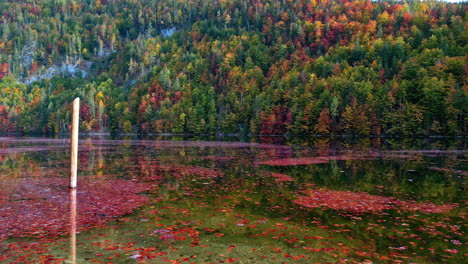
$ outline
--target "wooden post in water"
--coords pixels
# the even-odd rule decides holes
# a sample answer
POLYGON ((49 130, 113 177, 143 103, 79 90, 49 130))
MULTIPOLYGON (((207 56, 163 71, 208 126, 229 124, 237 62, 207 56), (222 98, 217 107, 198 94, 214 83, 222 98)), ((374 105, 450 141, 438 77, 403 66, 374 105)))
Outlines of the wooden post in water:
POLYGON ((77 176, 78 154, 78 141, 79 121, 79 117, 80 99, 76 98, 73 102, 72 122, 71 141, 71 167, 70 184, 70 188, 76 188, 77 184, 77 176))
POLYGON ((70 199, 69 197, 70 203, 70 263, 72 264, 76 264, 76 254, 77 256, 76 247, 76 232, 77 226, 76 222, 77 218, 77 197, 76 188, 72 188, 74 189, 70 189, 70 199))

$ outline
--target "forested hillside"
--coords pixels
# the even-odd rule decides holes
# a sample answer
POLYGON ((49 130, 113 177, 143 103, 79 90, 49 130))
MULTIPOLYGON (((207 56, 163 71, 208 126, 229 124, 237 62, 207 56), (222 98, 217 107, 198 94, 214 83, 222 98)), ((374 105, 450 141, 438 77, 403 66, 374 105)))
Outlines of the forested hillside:
POLYGON ((128 133, 163 133, 324 134, 403 135, 461 135, 467 132, 468 90, 468 37, 467 22, 468 3, 453 4, 435 1, 295 0, 20 0, 12 1, 0 0, 0 132, 26 132, 61 133, 69 130, 71 101, 78 96, 82 98, 81 119, 82 131, 128 133))

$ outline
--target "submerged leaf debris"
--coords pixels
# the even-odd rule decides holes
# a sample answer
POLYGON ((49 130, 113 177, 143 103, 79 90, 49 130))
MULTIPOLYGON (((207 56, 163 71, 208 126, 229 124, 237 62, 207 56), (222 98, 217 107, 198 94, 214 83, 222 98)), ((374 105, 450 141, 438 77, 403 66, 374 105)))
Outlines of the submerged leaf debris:
MULTIPOLYGON (((80 175, 77 196, 77 263, 461 263, 467 255, 465 234, 466 216, 464 189, 466 181, 466 153, 462 151, 389 151, 351 147, 333 148, 333 155, 326 149, 331 147, 322 141, 320 146, 300 147, 268 144, 215 142, 125 141, 88 140, 82 143, 79 159, 80 175)), ((8 139, 0 142, 0 263, 61 263, 70 261, 70 205, 67 181, 67 150, 60 140, 8 139)))

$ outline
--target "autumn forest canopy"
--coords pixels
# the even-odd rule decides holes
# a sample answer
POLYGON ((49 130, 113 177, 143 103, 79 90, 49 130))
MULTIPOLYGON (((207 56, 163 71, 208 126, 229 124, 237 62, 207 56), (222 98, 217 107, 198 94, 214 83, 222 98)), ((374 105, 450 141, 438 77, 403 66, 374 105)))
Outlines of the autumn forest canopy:
POLYGON ((449 3, 439 1, 289 0, 20 0, 12 1, 0 0, 0 132, 66 133, 69 129, 71 103, 74 97, 81 97, 81 130, 89 132, 133 133, 286 134, 346 134, 402 136, 435 135, 462 135, 467 133, 468 89, 468 57, 467 2, 449 3))

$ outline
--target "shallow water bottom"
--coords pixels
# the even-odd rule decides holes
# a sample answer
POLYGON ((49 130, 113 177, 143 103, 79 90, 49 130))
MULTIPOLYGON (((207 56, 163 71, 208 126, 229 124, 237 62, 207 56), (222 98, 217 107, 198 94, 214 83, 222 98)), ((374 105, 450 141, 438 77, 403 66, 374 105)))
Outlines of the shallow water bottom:
POLYGON ((332 146, 330 141, 320 145, 292 146, 253 143, 89 140, 81 143, 79 159, 80 175, 75 205, 67 187, 67 162, 68 150, 63 142, 55 140, 13 139, 1 141, 0 165, 0 262, 5 263, 324 263, 461 263, 467 255, 464 228, 466 221, 465 197, 466 185, 466 154, 464 150, 405 151, 357 146, 332 146))

